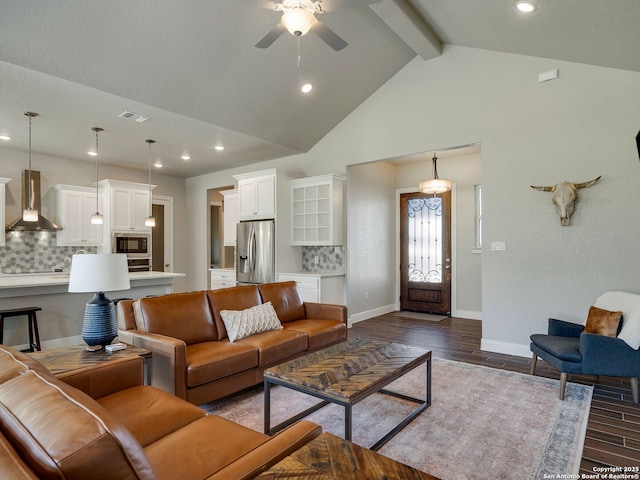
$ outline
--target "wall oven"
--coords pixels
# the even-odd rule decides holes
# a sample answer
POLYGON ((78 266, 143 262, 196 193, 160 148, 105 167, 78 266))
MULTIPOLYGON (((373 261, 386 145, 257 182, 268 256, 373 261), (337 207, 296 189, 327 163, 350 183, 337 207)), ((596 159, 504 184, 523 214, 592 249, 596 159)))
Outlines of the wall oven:
POLYGON ((151 271, 151 236, 146 234, 134 233, 113 233, 113 253, 127 254, 127 259, 129 272, 146 272, 151 271))

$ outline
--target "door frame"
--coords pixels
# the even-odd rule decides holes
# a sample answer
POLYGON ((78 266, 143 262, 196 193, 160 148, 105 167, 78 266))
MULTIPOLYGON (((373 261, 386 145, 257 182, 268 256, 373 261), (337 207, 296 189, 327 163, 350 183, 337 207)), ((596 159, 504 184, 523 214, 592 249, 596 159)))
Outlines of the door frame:
MULTIPOLYGON (((457 264, 456 260, 457 244, 457 222, 456 207, 457 203, 456 198, 456 184, 452 182, 451 197, 451 262, 452 266, 451 271, 451 317, 457 316, 457 264)), ((420 189, 413 187, 408 188, 402 188, 396 189, 395 199, 396 235, 396 254, 395 303, 395 309, 400 311, 401 280, 400 261, 401 263, 400 226, 400 195, 404 193, 418 193, 420 189)))
POLYGON ((173 197, 160 195, 152 195, 152 204, 161 205, 164 207, 164 220, 165 224, 164 237, 164 254, 165 266, 168 262, 170 268, 164 267, 164 272, 174 272, 173 226, 173 197))

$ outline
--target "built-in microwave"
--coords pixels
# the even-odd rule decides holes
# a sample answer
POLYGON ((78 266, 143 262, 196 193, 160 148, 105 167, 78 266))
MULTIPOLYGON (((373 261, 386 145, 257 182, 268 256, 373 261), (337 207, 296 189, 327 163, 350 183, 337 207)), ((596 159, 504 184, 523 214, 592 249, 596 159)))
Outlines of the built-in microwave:
POLYGON ((113 233, 113 253, 122 253, 126 254, 128 258, 151 257, 151 235, 132 233, 113 233))

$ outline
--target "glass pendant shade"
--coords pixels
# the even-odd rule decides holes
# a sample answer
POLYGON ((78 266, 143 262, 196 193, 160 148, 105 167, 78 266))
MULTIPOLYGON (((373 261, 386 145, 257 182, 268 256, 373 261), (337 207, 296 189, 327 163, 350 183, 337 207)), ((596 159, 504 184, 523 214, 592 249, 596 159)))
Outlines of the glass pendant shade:
POLYGON ((94 225, 102 225, 104 222, 103 216, 99 212, 99 201, 98 178, 98 135, 100 131, 103 131, 103 129, 99 127, 93 127, 91 130, 95 132, 96 142, 95 155, 96 161, 95 159, 96 181, 96 211, 91 217, 90 223, 94 225))
POLYGON ((91 215, 91 224, 98 225, 102 225, 104 222, 103 216, 98 212, 95 213, 91 215))
POLYGON ((152 213, 152 196, 151 173, 151 145, 156 141, 151 139, 145 140, 148 145, 148 178, 149 200, 149 209, 148 211, 149 215, 145 218, 144 225, 147 227, 155 227, 156 223, 152 213))
POLYGON ((439 179, 437 171, 437 158, 434 152, 433 160, 433 170, 434 178, 420 182, 419 189, 422 193, 435 195, 439 194, 444 193, 451 190, 452 186, 452 181, 445 179, 439 179))
POLYGON ((156 226, 155 221, 155 217, 151 216, 150 216, 146 218, 145 219, 145 223, 144 221, 145 226, 151 227, 155 227, 156 226))
POLYGON ((27 208, 23 210, 23 215, 22 217, 24 221, 29 222, 36 222, 38 219, 39 212, 38 211, 31 208, 27 208))

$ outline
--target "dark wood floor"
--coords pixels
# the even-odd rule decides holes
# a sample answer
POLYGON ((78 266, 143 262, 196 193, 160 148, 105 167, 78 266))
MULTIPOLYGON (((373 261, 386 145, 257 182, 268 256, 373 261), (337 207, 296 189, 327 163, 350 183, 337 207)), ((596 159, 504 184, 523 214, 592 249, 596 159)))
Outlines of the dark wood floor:
MULTIPOLYGON (((588 424, 580 473, 593 474, 595 467, 611 466, 624 467, 640 467, 640 408, 633 404, 628 379, 605 377, 570 376, 569 381, 595 386, 588 424)), ((349 337, 365 336, 430 348, 436 357, 493 367, 528 374, 530 370, 530 358, 526 358, 480 351, 481 321, 452 318, 437 322, 399 317, 388 314, 356 323, 349 331, 349 337)), ((536 375, 559 379, 559 373, 539 358, 536 370, 536 375)))

